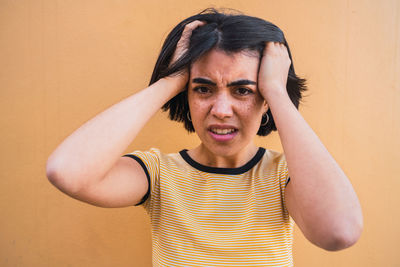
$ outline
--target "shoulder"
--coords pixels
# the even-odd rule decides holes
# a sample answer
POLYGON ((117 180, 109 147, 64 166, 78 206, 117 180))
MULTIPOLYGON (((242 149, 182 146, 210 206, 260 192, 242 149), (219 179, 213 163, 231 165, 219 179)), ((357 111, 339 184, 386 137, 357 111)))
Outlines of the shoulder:
POLYGON ((181 165, 183 162, 182 158, 179 152, 169 153, 162 152, 159 148, 151 148, 149 149, 144 151, 140 150, 136 150, 132 152, 125 155, 126 156, 134 158, 138 158, 142 161, 147 165, 167 165, 172 164, 177 165, 181 165))
POLYGON ((286 165, 286 159, 284 153, 269 149, 265 149, 265 152, 263 156, 262 161, 263 163, 269 165, 269 166, 273 166, 286 165))
POLYGON ((279 185, 286 185, 288 178, 288 171, 286 159, 284 153, 276 151, 269 149, 265 149, 265 152, 259 164, 258 171, 267 177, 273 180, 279 181, 279 185))

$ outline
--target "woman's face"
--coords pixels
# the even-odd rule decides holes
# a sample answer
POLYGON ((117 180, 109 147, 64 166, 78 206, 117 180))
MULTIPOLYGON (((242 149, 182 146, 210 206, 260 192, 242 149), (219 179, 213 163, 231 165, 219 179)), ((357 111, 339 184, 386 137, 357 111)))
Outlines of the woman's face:
POLYGON ((215 155, 224 156, 232 156, 238 153, 247 151, 250 146, 254 146, 252 140, 256 135, 261 123, 262 115, 267 111, 268 107, 258 90, 257 85, 259 58, 257 54, 249 51, 229 54, 217 49, 213 49, 193 63, 190 72, 190 79, 188 89, 188 99, 191 117, 194 128, 202 143, 207 149, 215 155))

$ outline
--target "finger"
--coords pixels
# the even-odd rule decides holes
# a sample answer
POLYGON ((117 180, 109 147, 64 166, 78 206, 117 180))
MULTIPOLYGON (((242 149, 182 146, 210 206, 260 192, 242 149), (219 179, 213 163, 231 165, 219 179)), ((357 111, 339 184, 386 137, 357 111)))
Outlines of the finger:
POLYGON ((195 20, 185 25, 184 29, 178 42, 170 63, 171 64, 175 62, 178 58, 182 56, 188 48, 189 46, 189 41, 192 34, 192 31, 197 28, 206 24, 206 22, 197 20, 195 20))
POLYGON ((279 45, 280 53, 285 56, 289 57, 289 56, 288 50, 285 44, 283 43, 279 43, 279 45))
POLYGON ((270 42, 266 42, 265 45, 263 52, 263 56, 265 56, 267 54, 275 55, 276 54, 288 54, 287 48, 284 43, 272 41, 268 41, 270 42))
POLYGON ((186 24, 182 33, 181 38, 178 43, 186 48, 188 45, 189 40, 192 34, 193 30, 206 24, 205 22, 197 20, 195 20, 190 23, 186 24))
POLYGON ((185 25, 185 30, 188 29, 194 30, 196 28, 200 26, 202 26, 206 24, 206 22, 198 20, 195 20, 185 25))
POLYGON ((266 56, 267 54, 271 54, 271 55, 276 53, 277 47, 277 42, 271 41, 267 42, 266 41, 263 52, 263 56, 266 56))
POLYGON ((192 22, 185 25, 182 35, 191 35, 191 33, 193 30, 206 24, 204 21, 194 20, 196 21, 192 21, 192 22))
POLYGON ((274 41, 269 41, 265 42, 265 47, 270 46, 279 46, 284 45, 284 46, 286 45, 282 42, 274 41))

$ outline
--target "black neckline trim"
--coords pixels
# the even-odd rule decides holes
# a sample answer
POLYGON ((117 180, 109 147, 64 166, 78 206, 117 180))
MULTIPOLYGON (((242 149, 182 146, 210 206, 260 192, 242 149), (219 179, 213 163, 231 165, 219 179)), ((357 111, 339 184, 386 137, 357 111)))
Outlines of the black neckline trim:
POLYGON ((265 153, 265 149, 261 147, 260 146, 257 152, 253 158, 244 165, 240 167, 234 168, 228 168, 212 167, 203 165, 197 162, 190 157, 187 152, 189 150, 185 149, 180 151, 179 153, 186 162, 193 167, 201 171, 210 173, 223 174, 234 174, 232 175, 242 174, 246 172, 255 166, 261 159, 265 153))

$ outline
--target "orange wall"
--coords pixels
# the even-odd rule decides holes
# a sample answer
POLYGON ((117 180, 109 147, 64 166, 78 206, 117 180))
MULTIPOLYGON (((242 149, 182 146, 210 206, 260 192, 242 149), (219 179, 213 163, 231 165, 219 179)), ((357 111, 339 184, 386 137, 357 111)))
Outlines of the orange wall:
MULTIPOLYGON (((151 247, 149 221, 142 208, 105 209, 91 206, 68 197, 49 184, 45 176, 45 163, 48 156, 65 137, 90 118, 111 105, 146 86, 163 40, 175 24, 184 18, 210 6, 235 8, 274 22, 284 30, 292 51, 297 72, 309 80, 309 91, 301 110, 304 116, 348 175, 360 198, 365 218, 365 229, 360 241, 352 248, 339 252, 326 252, 308 243, 296 228, 294 254, 295 266, 399 266, 398 249, 400 210, 398 206, 400 202, 400 137, 400 2, 396 0, 371 1, 353 0, 298 1, 288 0, 231 1, 227 0, 165 1, 113 1, 1 0, 0 5, 0 152, 0 266, 151 266, 151 247)), ((188 135, 179 124, 167 120, 166 115, 160 112, 152 119, 127 151, 157 147, 167 152, 193 147, 199 142, 194 135, 188 135)), ((257 144, 281 151, 278 136, 275 132, 272 136, 257 139, 257 144)))

